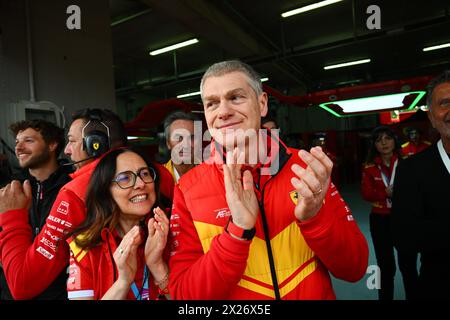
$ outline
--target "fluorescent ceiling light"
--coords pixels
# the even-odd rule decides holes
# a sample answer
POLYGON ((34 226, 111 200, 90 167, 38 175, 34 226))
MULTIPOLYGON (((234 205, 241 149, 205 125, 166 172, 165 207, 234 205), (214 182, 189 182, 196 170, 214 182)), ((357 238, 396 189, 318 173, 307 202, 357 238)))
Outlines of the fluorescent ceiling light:
POLYGON ((191 96, 200 95, 201 92, 199 91, 195 92, 193 92, 191 93, 178 95, 177 98, 183 98, 191 96))
POLYGON ((355 65, 367 63, 371 62, 371 60, 369 59, 362 59, 364 60, 360 60, 343 63, 334 65, 326 66, 323 68, 326 70, 328 70, 343 67, 355 65))
POLYGON ((351 115, 392 110, 412 110, 415 106, 425 94, 425 91, 415 91, 413 92, 409 92, 363 98, 329 102, 320 104, 319 106, 329 112, 338 117, 350 116, 351 115))
POLYGON ((135 140, 140 138, 136 136, 127 136, 127 140, 135 140))
POLYGON ((301 13, 315 9, 325 6, 330 5, 341 1, 343 0, 325 0, 327 1, 323 1, 319 2, 309 5, 299 8, 289 11, 283 13, 280 15, 284 18, 301 13))
POLYGON ((268 77, 265 77, 260 79, 262 81, 260 82, 265 82, 269 80, 269 78, 268 77))
POLYGON ((150 55, 154 56, 160 54, 170 51, 175 50, 179 48, 194 44, 199 42, 200 41, 196 38, 192 39, 179 43, 163 48, 156 50, 150 52, 150 55))
POLYGON ((444 44, 428 47, 423 48, 423 50, 424 52, 429 51, 436 50, 444 48, 450 47, 450 43, 446 43, 444 44))

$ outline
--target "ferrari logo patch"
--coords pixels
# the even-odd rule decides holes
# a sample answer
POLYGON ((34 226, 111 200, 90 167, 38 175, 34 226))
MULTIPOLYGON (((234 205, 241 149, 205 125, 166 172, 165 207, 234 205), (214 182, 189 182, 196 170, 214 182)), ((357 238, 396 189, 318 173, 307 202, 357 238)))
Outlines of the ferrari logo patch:
POLYGON ((99 143, 94 143, 93 146, 94 150, 98 150, 99 148, 99 143))
POLYGON ((298 203, 298 195, 297 191, 293 190, 295 191, 291 191, 290 194, 289 193, 291 199, 296 206, 298 203))

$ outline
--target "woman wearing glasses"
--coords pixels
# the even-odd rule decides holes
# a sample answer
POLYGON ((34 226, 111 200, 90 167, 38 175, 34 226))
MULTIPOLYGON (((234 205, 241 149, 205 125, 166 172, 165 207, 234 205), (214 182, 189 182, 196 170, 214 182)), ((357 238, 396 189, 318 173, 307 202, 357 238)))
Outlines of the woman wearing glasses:
POLYGON ((123 148, 115 150, 104 156, 98 164, 92 176, 86 197, 87 218, 72 234, 75 238, 74 245, 71 245, 71 253, 68 282, 67 286, 69 299, 127 299, 144 300, 161 298, 168 293, 167 289, 169 270, 164 258, 169 226, 169 221, 165 213, 159 206, 159 181, 156 171, 148 161, 138 152, 123 148))

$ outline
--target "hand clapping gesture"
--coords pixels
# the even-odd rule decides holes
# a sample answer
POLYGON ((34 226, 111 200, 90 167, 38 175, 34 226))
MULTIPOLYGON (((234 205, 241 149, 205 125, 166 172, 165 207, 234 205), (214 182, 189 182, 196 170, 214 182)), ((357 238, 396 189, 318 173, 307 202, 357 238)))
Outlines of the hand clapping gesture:
POLYGON ((158 207, 153 210, 154 214, 153 218, 149 219, 148 224, 148 235, 147 240, 145 246, 145 251, 146 263, 150 270, 157 264, 163 263, 163 252, 166 246, 169 228, 169 220, 163 210, 158 207))
POLYGON ((311 218, 315 216, 322 206, 330 184, 330 180, 333 164, 329 157, 324 153, 320 147, 314 147, 308 152, 304 150, 300 150, 298 154, 299 156, 307 165, 306 170, 297 164, 292 165, 291 170, 298 176, 291 179, 291 183, 298 193, 299 197, 299 200, 294 212, 297 219, 303 221, 311 218))
POLYGON ((223 165, 225 189, 226 193, 226 200, 231 212, 233 223, 237 226, 244 229, 251 229, 254 227, 259 211, 259 206, 253 187, 254 186, 253 179, 250 171, 246 170, 241 179, 241 165, 237 164, 238 156, 238 150, 236 147, 233 152, 227 152, 227 163, 223 165))
POLYGON ((13 180, 13 181, 0 190, 0 213, 12 210, 21 209, 27 209, 31 206, 32 194, 31 186, 29 181, 27 179, 22 185, 18 180, 13 180))
POLYGON ((134 281, 137 270, 137 250, 142 240, 140 233, 139 226, 134 226, 123 238, 118 247, 115 251, 113 255, 114 260, 117 266, 118 272, 118 282, 120 282, 127 286, 128 286, 134 281))

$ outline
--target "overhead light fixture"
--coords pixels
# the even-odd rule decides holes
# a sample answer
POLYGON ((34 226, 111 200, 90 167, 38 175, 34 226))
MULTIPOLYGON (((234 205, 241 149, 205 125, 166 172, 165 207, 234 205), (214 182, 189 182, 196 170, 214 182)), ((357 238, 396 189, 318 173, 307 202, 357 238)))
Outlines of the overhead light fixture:
POLYGON ((283 13, 280 15, 284 18, 294 15, 302 13, 308 11, 312 10, 329 5, 339 2, 343 1, 341 0, 326 0, 302 7, 292 10, 283 13))
POLYGON ((360 60, 343 63, 334 65, 326 66, 325 65, 324 69, 327 70, 344 67, 361 64, 368 63, 372 61, 369 59, 362 59, 364 60, 360 60))
POLYGON ((199 91, 195 92, 184 94, 178 95, 177 98, 183 98, 197 95, 201 95, 199 94, 202 92, 199 91))
POLYGON ((170 51, 175 50, 179 48, 191 45, 199 42, 200 41, 196 38, 192 39, 179 43, 166 47, 156 50, 150 52, 149 54, 153 56, 157 55, 170 51))
POLYGON ((262 78, 260 80, 261 82, 265 82, 269 80, 269 78, 267 77, 262 78))
POLYGON ((412 110, 427 92, 424 91, 412 91, 414 92, 409 92, 362 98, 337 101, 329 102, 320 104, 319 106, 329 112, 338 117, 344 117, 354 115, 358 115, 370 113, 379 112, 398 110, 412 110))
POLYGON ((428 47, 423 48, 424 53, 425 52, 435 50, 441 49, 445 48, 450 47, 450 43, 446 43, 444 44, 428 47))

